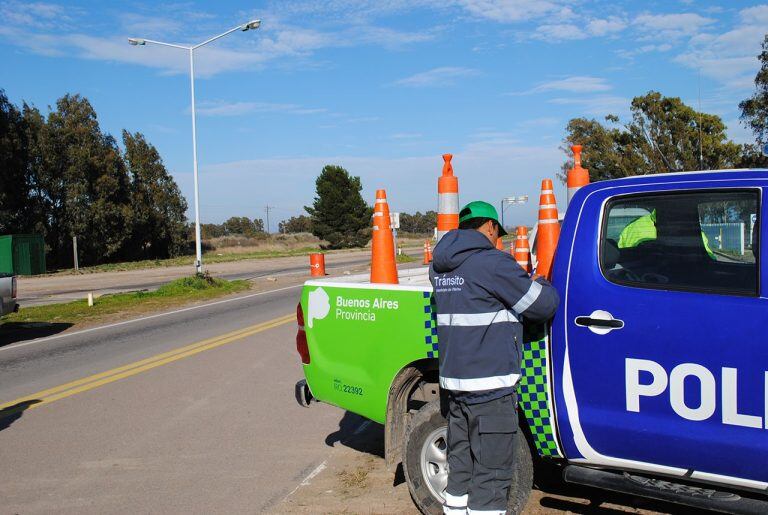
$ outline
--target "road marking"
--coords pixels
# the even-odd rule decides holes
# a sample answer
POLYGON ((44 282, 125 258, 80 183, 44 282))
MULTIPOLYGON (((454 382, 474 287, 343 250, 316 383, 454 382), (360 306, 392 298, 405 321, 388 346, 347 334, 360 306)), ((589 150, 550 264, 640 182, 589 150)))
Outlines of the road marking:
POLYGON ((48 337, 40 338, 18 344, 5 346, 0 348, 0 352, 19 348, 25 346, 78 335, 91 332, 120 326, 133 323, 171 315, 226 303, 238 301, 272 293, 298 288, 303 286, 303 284, 299 284, 282 288, 250 294, 244 296, 207 303, 176 310, 110 324, 68 333, 61 334, 48 337))
POLYGON ((2 413, 3 418, 25 409, 31 409, 126 378, 181 359, 242 339, 267 330, 275 328, 295 320, 295 315, 290 314, 215 337, 204 340, 132 363, 28 395, 0 405, 0 411, 7 410, 2 413), (26 404, 16 409, 6 410, 22 403, 26 404), (32 401, 39 401, 30 405, 25 405, 32 401))
POLYGON ((310 484, 311 480, 324 470, 326 467, 326 460, 317 467, 301 482, 299 486, 306 486, 310 484))
POLYGON ((308 486, 313 478, 323 471, 326 467, 327 459, 319 465, 302 480, 290 493, 285 496, 281 502, 283 502, 294 494, 300 487, 304 486, 308 486))

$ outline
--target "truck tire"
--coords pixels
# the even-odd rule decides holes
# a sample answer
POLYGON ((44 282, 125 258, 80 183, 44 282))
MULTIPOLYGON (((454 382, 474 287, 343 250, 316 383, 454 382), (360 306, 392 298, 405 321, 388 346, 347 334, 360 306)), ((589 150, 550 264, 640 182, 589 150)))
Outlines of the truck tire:
MULTIPOLYGON (((405 433, 403 447, 403 471, 413 501, 423 514, 434 515, 442 513, 444 487, 440 489, 447 479, 446 444, 447 422, 441 413, 439 401, 431 401, 413 415, 405 433), (440 462, 441 453, 444 461, 440 462)), ((509 495, 508 514, 515 515, 522 513, 533 485, 533 464, 530 448, 521 429, 516 433, 515 464, 509 495)))

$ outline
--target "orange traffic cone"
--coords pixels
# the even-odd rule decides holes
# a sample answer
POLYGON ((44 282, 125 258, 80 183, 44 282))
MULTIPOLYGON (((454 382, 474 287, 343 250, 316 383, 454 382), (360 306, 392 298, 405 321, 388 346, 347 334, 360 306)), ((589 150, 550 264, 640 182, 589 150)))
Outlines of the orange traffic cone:
POLYGON ((590 182, 588 170, 581 166, 581 159, 582 145, 574 145, 571 147, 574 157, 574 166, 568 170, 567 177, 567 201, 569 205, 572 198, 580 188, 589 184, 590 182))
POLYGON ((441 176, 438 180, 438 203, 437 226, 437 242, 441 239, 444 234, 453 229, 457 229, 459 225, 459 209, 458 186, 458 178, 453 175, 453 169, 451 164, 452 154, 443 154, 444 163, 441 176))
POLYGON ((542 181, 539 210, 537 241, 537 258, 538 262, 536 273, 548 279, 551 277, 551 270, 560 230, 557 207, 553 189, 553 184, 551 179, 545 179, 542 181))
POLYGON ((498 237, 496 241, 496 249, 504 251, 504 247, 503 242, 501 237, 498 237))
POLYGON ((514 257, 518 264, 529 274, 531 270, 530 259, 530 251, 527 231, 527 227, 523 226, 517 226, 514 252, 514 257))
POLYGON ((430 263, 431 259, 431 254, 429 242, 430 241, 426 240, 425 241, 423 248, 423 263, 424 265, 428 265, 430 263))
POLYGON ((429 262, 432 262, 433 258, 431 246, 431 244, 429 240, 427 240, 427 253, 429 262))
POLYGON ((373 217, 372 251, 370 283, 398 284, 398 279, 394 248, 394 240, 391 225, 390 214, 385 189, 376 190, 376 198, 373 217))

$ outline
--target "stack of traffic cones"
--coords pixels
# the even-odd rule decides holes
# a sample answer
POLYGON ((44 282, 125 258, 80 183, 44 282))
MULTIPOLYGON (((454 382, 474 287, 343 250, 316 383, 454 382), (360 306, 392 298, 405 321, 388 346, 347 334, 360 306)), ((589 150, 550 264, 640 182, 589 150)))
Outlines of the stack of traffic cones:
POLYGON ((437 226, 437 241, 439 242, 443 235, 449 231, 458 228, 459 224, 458 178, 453 175, 453 169, 451 164, 452 154, 443 154, 444 163, 441 176, 438 180, 438 203, 437 226))
POLYGON ((567 177, 567 200, 569 205, 572 198, 581 187, 588 185, 590 181, 588 170, 581 166, 581 159, 582 145, 574 145, 571 147, 574 157, 574 166, 568 170, 567 177))
POLYGON ((518 226, 516 232, 516 237, 513 244, 514 246, 514 252, 513 254, 518 264, 529 274, 531 270, 530 257, 530 252, 527 228, 524 226, 518 226))
POLYGON ((372 283, 398 284, 398 278, 394 248, 394 240, 391 225, 390 213, 384 188, 376 191, 376 199, 374 208, 372 242, 372 253, 370 281, 372 283))
POLYGON ((536 273, 548 279, 551 278, 551 272, 554 255, 557 246, 560 230, 557 207, 553 189, 553 183, 551 179, 544 179, 542 182, 539 209, 537 240, 537 266, 536 273))
POLYGON ((424 247, 424 254, 423 263, 424 265, 428 265, 432 260, 432 256, 431 245, 429 240, 425 240, 424 247))

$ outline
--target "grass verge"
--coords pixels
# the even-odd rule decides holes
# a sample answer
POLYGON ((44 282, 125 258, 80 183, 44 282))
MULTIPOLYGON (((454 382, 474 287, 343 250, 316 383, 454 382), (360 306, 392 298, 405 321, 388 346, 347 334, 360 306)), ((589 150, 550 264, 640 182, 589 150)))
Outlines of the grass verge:
MULTIPOLYGON (((181 256, 173 258, 158 260, 145 260, 130 262, 110 263, 79 268, 79 273, 93 273, 131 270, 177 266, 194 266, 195 256, 181 256)), ((203 263, 208 264, 237 261, 251 259, 261 259, 285 257, 300 256, 320 251, 319 247, 304 247, 296 249, 281 251, 259 251, 239 253, 223 253, 219 250, 203 254, 203 263)), ((73 274, 75 269, 64 269, 53 273, 68 274, 73 274)))
POLYGON ((76 324, 96 321, 112 315, 133 314, 160 310, 191 301, 205 300, 249 289, 250 284, 244 280, 229 281, 210 277, 206 275, 181 278, 166 284, 151 292, 144 291, 106 295, 96 298, 93 306, 89 307, 86 300, 80 300, 67 303, 21 308, 18 313, 10 314, 2 318, 3 323, 31 324, 38 323, 57 323, 76 324))
POLYGON ((396 262, 399 263, 408 263, 416 261, 416 258, 412 256, 405 254, 401 254, 396 256, 396 262))

